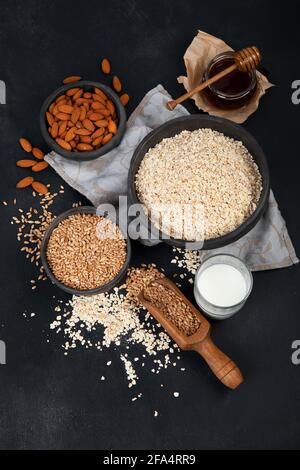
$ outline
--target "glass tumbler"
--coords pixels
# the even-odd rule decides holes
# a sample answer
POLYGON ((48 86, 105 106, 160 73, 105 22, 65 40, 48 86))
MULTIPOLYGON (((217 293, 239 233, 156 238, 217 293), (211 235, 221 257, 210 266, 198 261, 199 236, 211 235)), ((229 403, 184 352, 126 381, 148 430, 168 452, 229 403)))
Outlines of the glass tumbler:
MULTIPOLYGON (((231 254, 217 254, 208 257, 205 259, 199 268, 195 276, 194 289, 194 293, 195 299, 200 308, 208 317, 220 320, 228 318, 237 313, 244 305, 252 290, 253 284, 253 278, 250 270, 243 260, 231 254), (201 291, 201 277, 205 271, 205 270, 214 265, 230 266, 239 272, 234 271, 236 275, 240 274, 244 281, 243 285, 244 291, 239 299, 231 305, 227 305, 225 306, 218 302, 212 303, 212 301, 206 299, 201 291)), ((234 287, 236 287, 228 277, 223 279, 234 293, 234 287)), ((225 268, 221 268, 221 273, 216 284, 216 299, 218 296, 218 282, 222 281, 222 271, 225 268)), ((239 280, 242 281, 241 277, 239 280)))

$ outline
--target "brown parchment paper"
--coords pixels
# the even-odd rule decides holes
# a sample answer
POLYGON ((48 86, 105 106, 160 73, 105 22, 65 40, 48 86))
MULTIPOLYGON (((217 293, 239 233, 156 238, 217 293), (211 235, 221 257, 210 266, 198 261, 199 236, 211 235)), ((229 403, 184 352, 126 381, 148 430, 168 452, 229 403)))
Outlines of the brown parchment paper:
MULTIPOLYGON (((233 49, 222 40, 207 33, 199 30, 198 33, 186 51, 184 57, 187 75, 178 77, 178 82, 183 84, 186 90, 189 91, 199 84, 207 67, 212 59, 219 53, 233 49)), ((274 85, 268 81, 266 77, 257 71, 258 85, 255 93, 249 102, 239 109, 229 110, 225 110, 218 108, 207 99, 204 93, 197 93, 192 97, 197 107, 211 115, 227 118, 236 123, 242 123, 246 121, 249 116, 257 110, 261 98, 266 92, 270 88, 274 85)))

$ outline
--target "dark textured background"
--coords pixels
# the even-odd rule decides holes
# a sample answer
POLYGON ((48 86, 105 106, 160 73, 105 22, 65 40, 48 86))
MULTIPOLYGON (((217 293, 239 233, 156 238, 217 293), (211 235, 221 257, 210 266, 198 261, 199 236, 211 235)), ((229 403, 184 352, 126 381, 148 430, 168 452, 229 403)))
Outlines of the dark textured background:
MULTIPOLYGON (((300 448, 300 368, 291 364, 291 342, 300 338, 299 301, 299 267, 254 274, 254 292, 243 311, 233 319, 214 325, 215 341, 238 362, 246 377, 246 383, 235 392, 229 392, 219 384, 197 356, 184 354, 183 363, 189 371, 183 375, 171 368, 157 379, 151 373, 145 374, 139 388, 144 394, 143 400, 133 403, 116 351, 102 352, 78 350, 65 357, 60 347, 60 339, 53 334, 48 344, 49 324, 53 317, 52 296, 68 299, 47 281, 36 292, 32 292, 28 281, 36 272, 18 251, 14 228, 9 222, 13 209, 1 207, 1 277, 0 338, 7 342, 7 366, 0 366, 0 448, 166 449, 241 448, 300 448), (25 310, 38 315, 28 322, 22 315, 25 310), (176 401, 171 395, 175 389, 182 395, 176 401), (158 419, 153 418, 154 409, 161 411, 158 419), (103 373, 108 377, 105 383, 99 381, 103 373), (114 362, 106 372, 107 360, 114 362), (162 381, 165 385, 164 391, 158 386, 162 381)), ((16 140, 22 135, 28 136, 34 143, 43 147, 38 125, 39 108, 44 98, 59 85, 64 76, 77 73, 88 79, 103 80, 98 65, 103 55, 111 58, 114 70, 123 80, 126 89, 132 97, 128 112, 132 111, 149 89, 161 82, 174 96, 182 92, 175 78, 184 71, 182 57, 197 30, 202 29, 221 37, 237 49, 254 43, 263 50, 265 67, 271 72, 271 80, 277 85, 262 101, 259 111, 244 125, 259 141, 268 156, 273 188, 296 248, 300 252, 298 203, 300 194, 298 141, 300 108, 291 104, 291 82, 299 78, 299 2, 287 2, 284 9, 273 1, 229 1, 210 2, 186 0, 120 0, 79 2, 58 0, 8 1, 0 0, 0 76, 7 84, 7 106, 0 106, 1 185, 0 200, 11 200, 16 196, 15 183, 24 173, 13 164, 22 154, 16 140)), ((170 249, 166 246, 150 250, 134 244, 134 264, 146 259, 168 266, 170 249)), ((64 199, 57 205, 57 213, 64 210, 81 197, 69 188, 64 199)), ((25 207, 30 206, 32 198, 29 190, 17 196, 25 207)), ((60 179, 50 170, 42 178, 57 187, 60 179)), ((190 112, 198 111, 188 102, 190 112)))

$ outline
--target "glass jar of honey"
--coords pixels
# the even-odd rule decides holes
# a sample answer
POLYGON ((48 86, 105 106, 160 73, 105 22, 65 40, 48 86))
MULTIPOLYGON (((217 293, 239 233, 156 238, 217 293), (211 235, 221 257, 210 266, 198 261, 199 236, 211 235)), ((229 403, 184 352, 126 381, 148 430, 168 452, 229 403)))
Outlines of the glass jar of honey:
MULTIPOLYGON (((218 107, 225 109, 234 109, 242 107, 254 95, 257 85, 257 80, 256 71, 244 72, 236 70, 229 74, 206 88, 204 92, 210 101, 218 107)), ((228 51, 217 55, 210 63, 203 77, 203 81, 206 81, 235 63, 233 51, 228 51)))

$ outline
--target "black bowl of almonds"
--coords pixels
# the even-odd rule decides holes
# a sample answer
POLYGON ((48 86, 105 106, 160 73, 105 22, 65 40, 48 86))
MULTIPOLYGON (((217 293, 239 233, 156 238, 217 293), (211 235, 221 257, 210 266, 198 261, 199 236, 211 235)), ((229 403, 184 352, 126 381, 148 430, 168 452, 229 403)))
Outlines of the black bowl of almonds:
POLYGON ((47 275, 53 283, 66 292, 77 295, 91 295, 108 291, 120 283, 125 276, 131 259, 131 247, 130 240, 113 218, 102 211, 97 210, 92 206, 73 208, 56 217, 45 232, 41 247, 41 260, 47 275))
POLYGON ((74 82, 61 87, 52 93, 43 103, 40 114, 40 126, 43 137, 50 148, 60 155, 68 159, 79 161, 87 161, 99 158, 120 144, 126 128, 126 112, 120 99, 112 89, 98 82, 86 81, 74 82))

